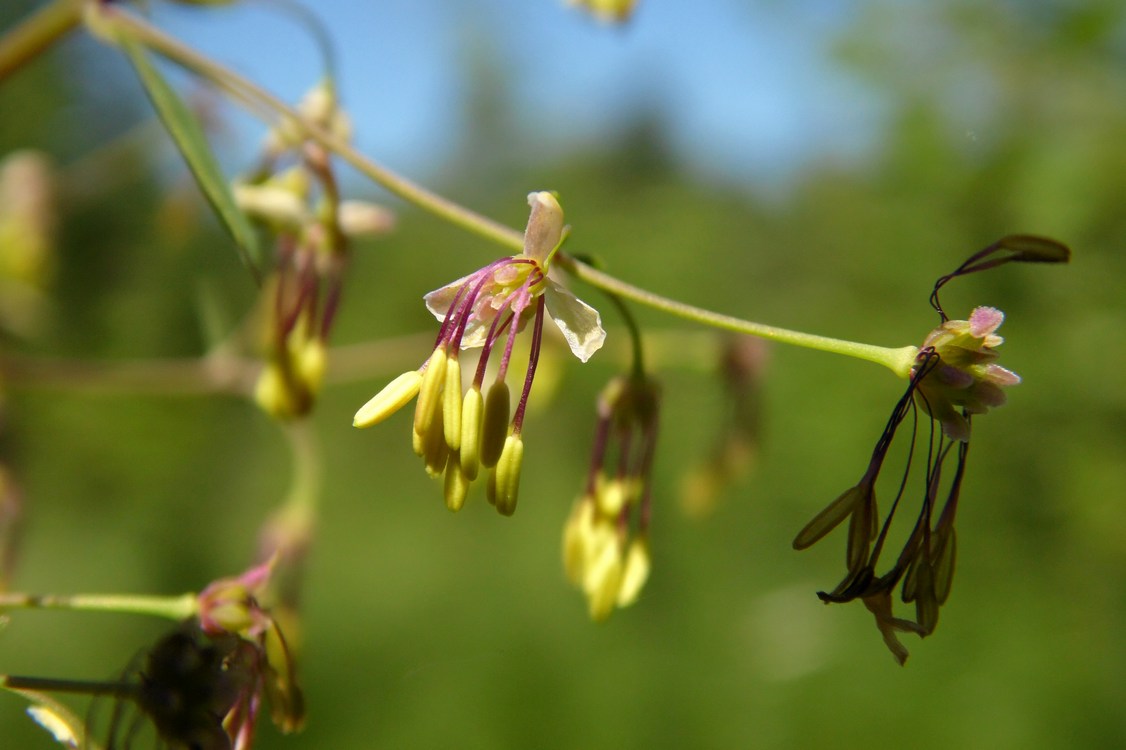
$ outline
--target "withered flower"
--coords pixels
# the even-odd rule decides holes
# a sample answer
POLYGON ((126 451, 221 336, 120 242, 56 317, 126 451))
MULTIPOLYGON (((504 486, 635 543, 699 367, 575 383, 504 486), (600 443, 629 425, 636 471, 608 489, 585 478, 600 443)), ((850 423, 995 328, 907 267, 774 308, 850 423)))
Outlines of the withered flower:
POLYGON ((918 352, 907 389, 894 408, 860 481, 833 501, 800 531, 793 541, 794 549, 806 549, 849 518, 845 558, 847 574, 833 590, 817 594, 827 604, 860 599, 873 614, 886 644, 901 665, 909 655, 896 634, 907 631, 923 637, 934 632, 940 610, 950 593, 955 564, 956 540, 954 525, 971 437, 971 418, 1005 402, 1004 387, 1020 383, 1020 377, 995 363, 1002 339, 995 333, 1005 316, 992 307, 976 307, 967 320, 949 320, 938 301, 938 290, 951 278, 1010 262, 1066 262, 1071 251, 1052 240, 1016 234, 994 243, 936 282, 930 301, 941 316, 941 325, 926 336, 918 352), (924 477, 918 514, 894 563, 883 572, 877 569, 895 515, 905 497, 917 446, 920 407, 929 420, 924 477), (909 415, 912 423, 907 462, 886 516, 881 524, 876 497, 876 483, 898 428, 909 415), (901 584, 901 601, 915 606, 914 620, 896 617, 892 610, 892 591, 901 584), (942 473, 951 461, 954 469, 947 478, 942 473))

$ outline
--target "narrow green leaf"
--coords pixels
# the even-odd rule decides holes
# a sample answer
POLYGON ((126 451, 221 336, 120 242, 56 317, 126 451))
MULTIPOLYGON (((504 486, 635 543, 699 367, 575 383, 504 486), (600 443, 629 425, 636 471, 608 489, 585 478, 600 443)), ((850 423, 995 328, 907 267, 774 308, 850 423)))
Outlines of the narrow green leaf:
POLYGON ((216 214, 235 242, 241 260, 253 274, 256 281, 260 281, 258 266, 260 258, 257 235, 246 216, 238 207, 227 182, 196 118, 170 85, 164 79, 150 61, 143 47, 131 39, 121 39, 120 44, 134 66, 151 102, 187 164, 201 190, 216 214))

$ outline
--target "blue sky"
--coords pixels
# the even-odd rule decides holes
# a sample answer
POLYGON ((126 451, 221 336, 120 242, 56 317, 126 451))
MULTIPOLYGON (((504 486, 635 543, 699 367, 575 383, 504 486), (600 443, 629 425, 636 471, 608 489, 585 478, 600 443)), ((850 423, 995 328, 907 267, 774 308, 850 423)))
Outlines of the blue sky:
MULTIPOLYGON (((483 52, 512 76, 525 135, 554 150, 597 139, 628 122, 639 106, 655 107, 666 120, 680 159, 694 172, 758 184, 778 182, 813 157, 831 153, 844 158, 863 151, 878 133, 880 100, 833 63, 828 38, 847 19, 849 3, 724 0, 641 0, 634 22, 623 28, 604 26, 558 0, 325 0, 313 6, 335 40, 343 99, 355 122, 357 145, 380 161, 416 177, 434 174, 451 152, 463 120, 469 57, 483 52)), ((215 10, 158 5, 154 9, 156 22, 292 101, 320 77, 321 64, 310 35, 289 16, 265 3, 250 2, 215 10)), ((249 139, 257 132, 249 121, 237 130, 249 139)))

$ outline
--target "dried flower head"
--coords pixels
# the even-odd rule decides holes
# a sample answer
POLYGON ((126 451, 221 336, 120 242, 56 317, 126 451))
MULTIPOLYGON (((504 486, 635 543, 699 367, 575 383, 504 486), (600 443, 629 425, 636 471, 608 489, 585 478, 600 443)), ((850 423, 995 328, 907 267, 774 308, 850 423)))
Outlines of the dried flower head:
POLYGON ((956 539, 954 524, 965 470, 971 434, 971 418, 1005 402, 1003 387, 1021 382, 1018 376, 995 363, 1002 338, 995 334, 1005 316, 994 307, 976 307, 967 320, 949 320, 938 300, 938 290, 952 278, 1012 261, 1063 262, 1070 256, 1067 248, 1051 240, 1020 235, 1004 238, 971 257, 954 272, 937 281, 930 299, 942 323, 925 337, 910 374, 908 387, 895 406, 860 481, 845 491, 809 522, 794 539, 793 547, 800 550, 811 546, 848 519, 845 576, 832 591, 817 593, 827 603, 861 600, 872 613, 886 645, 901 665, 909 654, 896 635, 902 631, 927 637, 937 626, 939 610, 949 596, 955 567, 956 539), (895 515, 906 495, 917 444, 920 407, 929 420, 929 429, 925 431, 926 459, 918 513, 893 564, 883 572, 877 569, 895 515), (886 516, 881 523, 876 497, 877 480, 899 427, 909 415, 911 424, 907 462, 886 516), (915 606, 914 620, 893 615, 892 591, 901 584, 901 601, 915 606), (954 471, 943 474, 952 461, 954 471))

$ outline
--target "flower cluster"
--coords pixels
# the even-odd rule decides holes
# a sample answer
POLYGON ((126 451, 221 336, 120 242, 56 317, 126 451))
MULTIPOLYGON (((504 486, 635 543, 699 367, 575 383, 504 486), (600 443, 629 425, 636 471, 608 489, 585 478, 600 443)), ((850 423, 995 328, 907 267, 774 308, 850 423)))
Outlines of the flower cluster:
MULTIPOLYGON (((275 238, 276 252, 275 268, 263 290, 266 322, 264 347, 266 363, 254 388, 257 403, 276 418, 289 419, 309 412, 324 376, 327 343, 339 301, 350 240, 361 236, 378 236, 391 230, 394 221, 388 210, 366 202, 342 200, 327 150, 304 139, 304 133, 297 124, 286 120, 267 135, 262 162, 252 175, 233 186, 238 206, 265 228, 275 238), (297 163, 286 167, 288 157, 297 163)), ((338 108, 333 87, 324 83, 308 94, 298 109, 307 120, 346 140, 351 130, 345 114, 338 108)))
POLYGON ((214 639, 233 637, 239 641, 244 677, 231 708, 224 716, 223 726, 234 742, 235 750, 252 747, 256 721, 264 695, 269 703, 273 722, 284 732, 300 731, 304 723, 304 701, 302 692, 297 683, 292 644, 288 641, 278 620, 281 613, 263 604, 271 597, 271 578, 275 565, 273 560, 252 568, 239 576, 216 580, 198 595, 199 627, 204 634, 214 639))
POLYGON ((531 209, 521 254, 500 259, 425 296, 426 306, 441 323, 433 352, 421 368, 401 374, 359 409, 354 418, 355 427, 368 427, 379 423, 417 397, 413 423, 413 446, 431 476, 443 477, 446 506, 455 511, 463 506, 469 487, 482 471, 488 471, 487 494, 490 502, 504 515, 511 515, 516 507, 523 453, 523 418, 537 367, 545 316, 553 319, 574 354, 584 363, 602 346, 605 336, 598 313, 548 276, 552 257, 565 237, 562 208, 553 194, 539 191, 528 196, 531 209), (530 323, 532 328, 530 351, 522 388, 514 409, 507 378, 517 336, 530 323), (461 351, 474 348, 481 349, 474 373, 467 388, 462 384, 461 351), (486 369, 496 348, 502 349, 493 382, 485 389, 486 369))
POLYGON ((635 602, 648 577, 650 566, 648 535, 651 511, 651 473, 657 437, 660 394, 659 386, 641 373, 613 379, 600 395, 592 459, 584 492, 576 503, 564 529, 563 542, 563 560, 566 576, 587 598, 590 616, 595 621, 606 620, 616 607, 625 607, 635 602))

